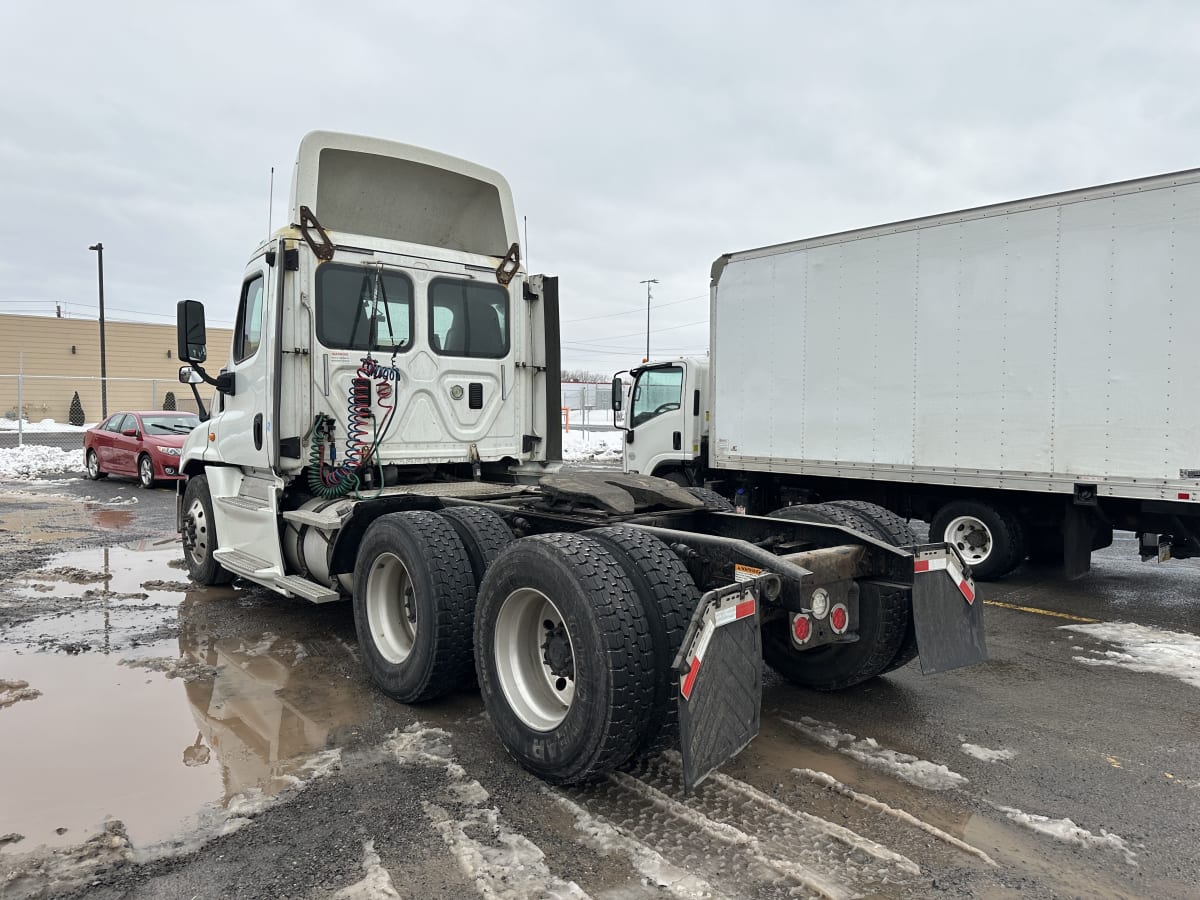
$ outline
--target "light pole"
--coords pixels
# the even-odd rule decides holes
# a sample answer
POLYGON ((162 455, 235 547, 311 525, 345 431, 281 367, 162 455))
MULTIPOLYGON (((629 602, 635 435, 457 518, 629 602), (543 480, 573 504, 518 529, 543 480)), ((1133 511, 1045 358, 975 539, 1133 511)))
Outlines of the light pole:
POLYGON ((97 252, 98 266, 99 312, 101 382, 102 398, 102 418, 107 418, 107 397, 105 331, 104 298, 103 253, 103 244, 99 242, 93 245, 89 246, 89 250, 97 252))
POLYGON ((646 285, 647 293, 647 324, 646 347, 646 354, 643 363, 648 363, 650 354, 650 310, 652 285, 658 283, 658 279, 651 278, 638 282, 646 285))

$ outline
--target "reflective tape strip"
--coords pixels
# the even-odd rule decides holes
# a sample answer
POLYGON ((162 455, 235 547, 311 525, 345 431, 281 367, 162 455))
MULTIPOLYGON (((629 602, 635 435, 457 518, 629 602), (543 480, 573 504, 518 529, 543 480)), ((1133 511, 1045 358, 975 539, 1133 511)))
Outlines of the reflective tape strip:
POLYGON ((943 570, 948 572, 969 604, 973 604, 976 596, 972 582, 964 576, 963 572, 956 562, 947 556, 935 558, 918 560, 914 560, 914 572, 919 573, 943 570))
POLYGON ((735 606, 727 607, 714 614, 713 621, 716 626, 722 626, 755 614, 755 601, 752 597, 740 602, 735 606))
POLYGON ((688 672, 681 680, 681 693, 685 699, 689 699, 705 652, 717 627, 711 619, 706 622, 702 631, 696 642, 688 672))

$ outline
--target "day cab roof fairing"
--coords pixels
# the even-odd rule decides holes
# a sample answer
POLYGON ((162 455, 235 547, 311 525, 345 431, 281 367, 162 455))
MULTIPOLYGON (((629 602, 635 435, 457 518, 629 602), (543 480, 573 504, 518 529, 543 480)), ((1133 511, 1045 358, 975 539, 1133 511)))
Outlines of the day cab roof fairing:
POLYGON ((290 222, 301 223, 301 207, 307 207, 326 231, 451 250, 500 260, 519 239, 511 190, 505 178, 494 170, 444 154, 403 143, 335 132, 315 131, 306 135, 301 142, 293 175, 290 204, 290 222))

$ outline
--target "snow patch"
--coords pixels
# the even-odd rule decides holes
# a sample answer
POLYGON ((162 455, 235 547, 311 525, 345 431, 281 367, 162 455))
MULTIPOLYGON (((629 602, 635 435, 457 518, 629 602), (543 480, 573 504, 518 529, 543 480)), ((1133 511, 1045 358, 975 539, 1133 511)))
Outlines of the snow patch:
POLYGON ((1090 650, 1091 656, 1074 656, 1075 661, 1094 666, 1114 666, 1137 672, 1165 675, 1182 681, 1200 689, 1200 637, 1192 634, 1170 631, 1153 627, 1129 623, 1095 623, 1059 627, 1119 646, 1121 650, 1090 650))
POLYGON ((924 760, 912 755, 881 747, 874 738, 859 738, 852 734, 841 731, 829 724, 807 717, 802 717, 800 721, 782 720, 787 724, 813 740, 850 757, 868 766, 885 772, 916 786, 930 790, 943 790, 962 787, 969 783, 967 778, 943 765, 924 760))
POLYGON ((40 691, 29 686, 28 682, 20 680, 10 680, 0 679, 0 710, 24 700, 32 700, 42 696, 40 691))
POLYGON ((525 836, 510 829, 495 806, 484 806, 490 798, 488 792, 455 761, 449 733, 441 729, 415 723, 402 731, 394 731, 384 746, 401 764, 420 765, 445 769, 449 783, 439 796, 423 802, 422 806, 436 832, 440 835, 465 876, 473 881, 478 893, 487 900, 516 900, 533 897, 561 900, 586 898, 587 894, 573 881, 566 881, 553 874, 546 865, 543 851, 525 836))
POLYGON ((80 471, 84 468, 82 454, 78 449, 66 450, 56 447, 36 445, 26 445, 21 447, 0 449, 0 478, 19 480, 32 479, 44 474, 80 471))
POLYGON ((982 746, 964 742, 961 746, 962 753, 984 762, 993 763, 1011 759, 1016 755, 1015 751, 1008 749, 989 749, 982 746))
POLYGON ((152 658, 128 658, 119 660, 118 665, 163 673, 169 679, 178 678, 189 684, 197 680, 214 678, 217 673, 217 668, 194 660, 166 657, 156 657, 152 658))
POLYGON ((36 423, 31 423, 27 418, 19 423, 16 418, 1 417, 0 422, 0 431, 10 431, 15 432, 19 429, 25 433, 81 433, 91 427, 95 427, 95 423, 78 426, 58 422, 49 418, 44 419, 36 423))
POLYGON ((1056 819, 1041 815, 1026 813, 1018 809, 999 805, 995 807, 1012 820, 1036 832, 1047 835, 1064 842, 1076 844, 1088 848, 1095 848, 1108 850, 1122 854, 1129 865, 1137 866, 1136 856, 1123 838, 1101 828, 1099 836, 1081 827, 1069 818, 1056 819))
POLYGON ((587 431, 577 430, 562 433, 563 444, 562 451, 564 461, 617 461, 622 458, 624 447, 624 431, 587 431))
POLYGON ((367 840, 364 845, 363 869, 366 875, 362 880, 338 891, 334 895, 335 900, 400 900, 400 896, 394 887, 390 875, 382 865, 380 856, 375 850, 373 840, 367 840))
POLYGON ((624 829, 600 819, 569 799, 544 789, 544 793, 573 815, 576 821, 575 829, 583 835, 584 842, 606 856, 613 853, 625 854, 646 883, 680 900, 722 900, 722 896, 708 881, 675 865, 624 829))

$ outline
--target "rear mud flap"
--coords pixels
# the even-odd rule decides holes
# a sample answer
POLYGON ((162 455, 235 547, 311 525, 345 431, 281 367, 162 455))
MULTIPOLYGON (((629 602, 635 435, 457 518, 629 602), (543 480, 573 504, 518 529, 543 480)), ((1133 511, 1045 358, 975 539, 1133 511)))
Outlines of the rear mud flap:
POLYGON ((759 731, 762 688, 762 661, 759 610, 762 596, 778 577, 770 574, 705 593, 696 609, 673 667, 679 675, 678 703, 685 792, 691 792, 708 775, 747 746, 759 731))
POLYGON ((977 600, 974 583, 955 547, 948 544, 930 544, 911 548, 914 555, 914 576, 912 592, 913 617, 922 673, 934 674, 986 661, 987 654, 981 601, 977 600))

